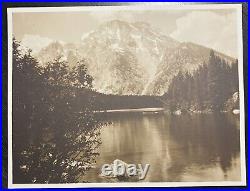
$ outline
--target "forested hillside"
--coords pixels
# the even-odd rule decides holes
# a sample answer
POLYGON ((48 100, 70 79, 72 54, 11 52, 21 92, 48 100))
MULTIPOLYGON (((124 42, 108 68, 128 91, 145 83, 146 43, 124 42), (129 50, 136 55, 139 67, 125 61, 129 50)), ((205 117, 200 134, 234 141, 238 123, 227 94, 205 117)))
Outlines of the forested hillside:
POLYGON ((225 109, 225 105, 227 101, 231 98, 234 93, 239 91, 238 88, 238 65, 237 61, 229 65, 226 61, 215 55, 213 51, 211 51, 208 63, 203 64, 194 74, 180 72, 175 76, 170 85, 168 91, 164 94, 163 99, 166 103, 165 106, 172 111, 176 110, 195 111, 221 111, 225 109))
POLYGON ((92 92, 95 94, 95 98, 96 102, 95 104, 96 110, 103 110, 122 109, 129 109, 148 108, 152 108, 163 107, 163 104, 161 100, 161 96, 154 96, 126 95, 109 95, 92 92))

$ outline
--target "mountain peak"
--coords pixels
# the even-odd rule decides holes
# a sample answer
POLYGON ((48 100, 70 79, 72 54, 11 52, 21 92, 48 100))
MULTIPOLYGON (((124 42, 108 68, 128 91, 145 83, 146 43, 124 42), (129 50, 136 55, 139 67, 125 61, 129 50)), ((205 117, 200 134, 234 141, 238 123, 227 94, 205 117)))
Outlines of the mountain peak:
POLYGON ((141 31, 146 30, 153 30, 153 29, 149 23, 145 22, 137 22, 131 23, 126 21, 115 19, 116 20, 111 20, 105 23, 100 26, 103 30, 103 28, 110 30, 129 30, 127 31, 137 30, 141 31))
MULTIPOLYGON (((93 87, 99 92, 109 94, 119 94, 123 95, 136 94, 161 95, 166 92, 173 77, 180 71, 189 72, 191 73, 208 61, 210 49, 202 46, 190 43, 181 43, 155 29, 145 22, 139 22, 131 23, 120 20, 111 20, 103 24, 94 30, 84 34, 82 40, 79 44, 71 45, 62 44, 57 42, 53 42, 44 49, 39 52, 38 56, 41 62, 45 63, 59 56, 63 56, 69 63, 70 66, 74 66, 79 60, 84 59, 89 60, 86 64, 89 74, 94 78, 93 87)), ((221 58, 226 58, 222 54, 221 58)))
POLYGON ((150 28, 151 26, 149 23, 145 22, 136 22, 132 23, 133 25, 134 26, 140 28, 150 28))
POLYGON ((116 19, 112 20, 111 20, 105 23, 111 24, 115 24, 120 25, 125 24, 126 25, 129 23, 127 22, 122 20, 116 19))
POLYGON ((111 29, 125 27, 129 27, 129 23, 128 22, 116 19, 117 20, 112 20, 108 21, 100 26, 102 29, 103 27, 111 29))

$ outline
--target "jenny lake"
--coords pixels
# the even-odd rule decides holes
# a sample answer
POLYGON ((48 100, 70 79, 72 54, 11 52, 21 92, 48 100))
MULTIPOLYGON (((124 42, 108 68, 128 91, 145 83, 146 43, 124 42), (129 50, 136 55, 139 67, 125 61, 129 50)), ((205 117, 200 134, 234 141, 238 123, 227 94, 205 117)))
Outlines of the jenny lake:
POLYGON ((240 181, 240 139, 239 116, 228 114, 219 113, 213 114, 184 114, 177 116, 166 114, 150 114, 144 115, 141 113, 126 113, 118 114, 112 113, 110 117, 112 123, 106 126, 101 129, 101 139, 102 143, 99 149, 100 154, 97 158, 97 164, 81 179, 90 182, 117 182, 117 179, 100 177, 102 165, 111 163, 116 159, 120 159, 127 163, 139 164, 151 164, 145 179, 140 181, 152 182, 183 181, 240 181))
POLYGON ((5 122, 3 164, 3 181, 7 188, 81 188, 104 187, 171 187, 246 186, 246 170, 244 94, 244 69, 245 63, 243 47, 245 41, 242 37, 245 20, 244 14, 247 8, 245 4, 220 4, 214 3, 192 4, 127 4, 107 5, 99 4, 72 6, 53 5, 53 9, 31 5, 21 8, 5 7, 5 42, 5 74, 6 80, 5 122))

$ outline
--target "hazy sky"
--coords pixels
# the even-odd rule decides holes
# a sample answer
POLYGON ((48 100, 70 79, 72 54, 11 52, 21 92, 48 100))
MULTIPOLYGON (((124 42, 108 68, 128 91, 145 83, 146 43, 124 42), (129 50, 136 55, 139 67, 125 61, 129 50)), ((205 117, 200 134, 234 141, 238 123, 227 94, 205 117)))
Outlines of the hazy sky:
POLYGON ((187 41, 197 43, 215 49, 233 57, 237 57, 237 34, 236 11, 232 9, 222 10, 165 10, 143 11, 136 10, 124 11, 88 11, 76 12, 32 13, 13 13, 13 24, 14 36, 19 40, 23 40, 27 43, 33 43, 33 41, 41 41, 39 46, 44 46, 53 40, 57 40, 67 42, 79 42, 81 36, 96 28, 103 22, 116 19, 132 22, 142 21, 143 22, 147 22, 164 33, 182 42, 187 41))

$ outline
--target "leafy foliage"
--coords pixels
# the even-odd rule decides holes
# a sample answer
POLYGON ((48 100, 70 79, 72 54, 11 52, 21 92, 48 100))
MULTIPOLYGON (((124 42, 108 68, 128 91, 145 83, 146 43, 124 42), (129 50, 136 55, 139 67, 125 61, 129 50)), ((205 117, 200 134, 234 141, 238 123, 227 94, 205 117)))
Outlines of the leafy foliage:
POLYGON ((13 155, 14 183, 59 183, 78 182, 80 177, 88 170, 95 161, 95 156, 98 155, 96 148, 100 145, 99 131, 100 127, 105 124, 102 120, 94 115, 93 109, 93 105, 95 98, 86 92, 92 88, 92 77, 87 74, 87 70, 84 64, 85 61, 79 62, 77 66, 72 69, 68 69, 68 64, 60 58, 49 63, 44 67, 40 67, 36 59, 32 57, 30 51, 23 53, 21 52, 19 43, 14 38, 13 45, 13 155))

